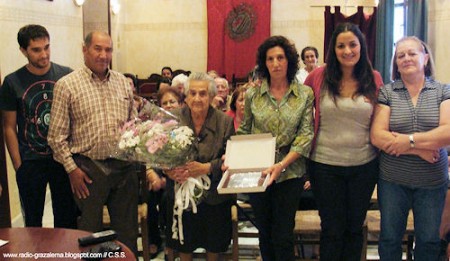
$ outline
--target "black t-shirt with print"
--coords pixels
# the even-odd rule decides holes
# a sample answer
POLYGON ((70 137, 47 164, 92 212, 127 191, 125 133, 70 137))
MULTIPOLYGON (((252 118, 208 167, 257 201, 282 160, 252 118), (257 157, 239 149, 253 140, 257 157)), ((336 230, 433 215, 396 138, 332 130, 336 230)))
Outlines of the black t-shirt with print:
POLYGON ((12 73, 5 77, 2 87, 0 89, 0 109, 6 111, 17 111, 18 138, 19 142, 19 150, 22 160, 29 160, 51 158, 53 154, 47 142, 47 135, 49 126, 51 105, 53 97, 53 87, 57 80, 73 71, 71 68, 52 63, 49 71, 43 75, 35 75, 29 72, 25 66, 12 73))

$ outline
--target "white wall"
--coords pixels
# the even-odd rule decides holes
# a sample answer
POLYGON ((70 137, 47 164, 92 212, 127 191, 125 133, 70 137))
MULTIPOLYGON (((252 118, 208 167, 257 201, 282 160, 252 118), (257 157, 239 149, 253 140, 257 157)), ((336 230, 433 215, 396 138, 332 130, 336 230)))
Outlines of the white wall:
MULTIPOLYGON (((27 63, 26 58, 21 54, 17 40, 17 33, 20 28, 27 24, 40 24, 46 27, 49 32, 51 39, 51 60, 55 62, 75 68, 80 67, 83 63, 82 50, 82 21, 81 8, 75 6, 72 0, 58 0, 54 1, 38 0, 0 0, 0 26, 1 30, 0 51, 0 71, 3 80, 6 75, 16 70, 27 63)), ((20 212, 20 206, 15 176, 15 172, 13 168, 8 155, 7 154, 8 165, 8 180, 10 193, 11 215, 14 219, 20 212)))
MULTIPOLYGON (((207 29, 206 0, 137 0, 129 1, 121 0, 122 10, 120 14, 112 17, 113 27, 120 43, 120 54, 115 60, 119 62, 115 68, 123 72, 131 72, 136 74, 141 78, 146 78, 152 73, 159 73, 162 67, 168 65, 175 69, 184 69, 194 71, 205 71, 207 64, 207 29)), ((351 6, 362 5, 373 6, 376 0, 360 0, 356 1, 342 0, 272 0, 271 35, 281 34, 293 40, 299 50, 308 45, 316 46, 320 51, 319 55, 323 58, 323 36, 324 32, 323 7, 310 7, 316 5, 347 5, 351 6)), ((350 15, 357 10, 353 7, 341 8, 343 13, 350 15)), ((372 13, 373 8, 366 8, 367 13, 372 13)))
POLYGON ((446 0, 431 0, 429 3, 429 15, 428 42, 433 53, 436 67, 436 79, 445 83, 450 83, 450 52, 448 36, 450 35, 450 1, 446 0))

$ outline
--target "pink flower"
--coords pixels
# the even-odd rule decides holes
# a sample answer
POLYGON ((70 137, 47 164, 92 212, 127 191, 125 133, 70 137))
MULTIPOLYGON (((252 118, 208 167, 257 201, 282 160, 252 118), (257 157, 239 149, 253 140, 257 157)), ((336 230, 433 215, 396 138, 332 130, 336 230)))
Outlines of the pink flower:
POLYGON ((163 124, 164 128, 169 128, 171 127, 179 125, 177 124, 179 123, 175 120, 170 120, 164 123, 163 124))
POLYGON ((156 135, 148 140, 145 144, 146 148, 147 146, 147 151, 152 154, 153 154, 160 149, 164 147, 164 146, 168 141, 168 136, 165 134, 159 134, 161 135, 156 135))
POLYGON ((125 123, 124 124, 120 129, 121 133, 123 133, 128 130, 134 130, 136 129, 135 122, 136 121, 133 120, 129 121, 125 123))

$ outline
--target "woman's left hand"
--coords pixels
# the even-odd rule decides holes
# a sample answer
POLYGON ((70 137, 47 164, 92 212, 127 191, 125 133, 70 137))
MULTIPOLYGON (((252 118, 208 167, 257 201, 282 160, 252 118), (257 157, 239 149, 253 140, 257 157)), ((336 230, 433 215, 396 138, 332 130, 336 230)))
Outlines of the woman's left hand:
POLYGON ((268 186, 269 186, 280 176, 282 171, 284 170, 283 166, 279 163, 276 163, 262 172, 262 178, 264 178, 268 175, 270 175, 269 181, 268 182, 268 186))

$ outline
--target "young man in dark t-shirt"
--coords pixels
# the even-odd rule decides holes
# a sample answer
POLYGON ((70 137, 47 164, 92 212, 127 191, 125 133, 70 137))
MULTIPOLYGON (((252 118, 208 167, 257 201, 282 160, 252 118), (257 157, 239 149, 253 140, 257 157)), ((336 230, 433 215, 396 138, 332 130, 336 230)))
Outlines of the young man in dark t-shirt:
POLYGON ((73 199, 69 179, 63 167, 53 159, 51 149, 47 143, 47 134, 49 126, 51 105, 53 96, 53 87, 57 80, 73 70, 69 68, 50 62, 50 36, 46 29, 39 25, 26 25, 19 30, 17 39, 22 53, 28 60, 27 64, 16 71, 6 76, 0 91, 0 107, 2 111, 4 132, 6 145, 16 172, 16 178, 25 219, 25 226, 30 227, 41 227, 44 208, 46 188, 49 183, 51 193, 55 227, 76 228, 76 221, 77 209, 73 199))

